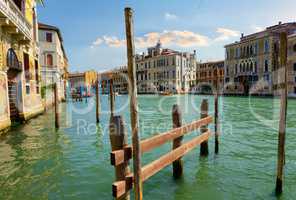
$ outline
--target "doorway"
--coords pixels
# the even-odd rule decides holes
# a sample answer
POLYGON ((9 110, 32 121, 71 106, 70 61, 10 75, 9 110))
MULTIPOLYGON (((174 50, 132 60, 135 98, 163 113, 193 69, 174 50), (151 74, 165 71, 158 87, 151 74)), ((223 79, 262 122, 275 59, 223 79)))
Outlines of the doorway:
POLYGON ((22 91, 19 88, 19 76, 22 70, 21 64, 19 62, 16 54, 13 49, 9 49, 7 53, 7 63, 8 69, 7 73, 8 83, 8 95, 9 99, 10 115, 11 121, 18 121, 19 119, 19 95, 18 93, 22 91))

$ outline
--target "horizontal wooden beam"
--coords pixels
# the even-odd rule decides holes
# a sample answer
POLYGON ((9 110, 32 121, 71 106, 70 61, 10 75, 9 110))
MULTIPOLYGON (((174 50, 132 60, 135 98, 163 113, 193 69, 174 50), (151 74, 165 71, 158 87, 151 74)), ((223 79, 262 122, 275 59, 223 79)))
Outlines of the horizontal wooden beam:
MULTIPOLYGON (((201 127, 202 126, 206 125, 213 122, 213 118, 211 116, 204 118, 191 123, 171 130, 161 134, 155 136, 145 140, 141 141, 141 149, 142 153, 148 152, 155 148, 160 146, 168 142, 180 137, 201 127)), ((120 150, 111 152, 111 164, 115 166, 117 166, 130 159, 131 159, 132 155, 132 150, 131 145, 124 150, 120 150)))
POLYGON ((157 135, 148 139, 142 141, 141 143, 142 153, 148 152, 155 148, 160 146, 166 143, 184 135, 195 130, 196 130, 202 126, 209 124, 213 122, 213 119, 210 115, 209 117, 202 119, 196 121, 178 128, 173 129, 162 134, 157 135))
MULTIPOLYGON (((170 152, 142 168, 142 180, 144 181, 148 179, 152 176, 159 172, 161 170, 166 167, 192 150, 203 142, 209 139, 211 133, 208 129, 208 131, 197 137, 186 143, 174 150, 170 152)), ((118 198, 124 194, 128 191, 132 189, 133 185, 133 181, 131 181, 133 174, 131 174, 127 176, 125 181, 122 181, 114 182, 112 186, 113 194, 114 197, 118 198)))
POLYGON ((113 182, 112 189, 112 193, 114 198, 118 199, 131 190, 133 186, 133 175, 131 172, 125 179, 125 181, 118 181, 114 183, 113 182))
POLYGON ((117 166, 131 159, 132 157, 132 149, 131 147, 127 147, 122 150, 112 151, 110 155, 111 159, 111 165, 116 166, 117 166))

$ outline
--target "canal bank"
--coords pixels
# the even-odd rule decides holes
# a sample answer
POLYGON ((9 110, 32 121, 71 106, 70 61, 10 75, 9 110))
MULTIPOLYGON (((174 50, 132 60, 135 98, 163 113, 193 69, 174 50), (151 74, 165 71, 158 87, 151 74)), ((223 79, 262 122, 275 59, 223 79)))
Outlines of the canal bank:
MULTIPOLYGON (((108 131, 109 121, 109 114, 103 113, 109 109, 108 96, 101 96, 102 111, 100 128, 96 131, 95 120, 95 109, 87 108, 85 102, 73 102, 74 109, 78 112, 73 114, 68 125, 61 123, 61 128, 57 133, 54 129, 54 113, 49 109, 46 114, 30 121, 26 124, 12 129, 5 137, 0 139, 0 199, 72 199, 111 199, 111 185, 114 180, 114 172, 109 160, 110 147, 108 131), (83 113, 77 114, 82 111, 90 111, 83 113)), ((277 125, 272 119, 278 121, 279 99, 251 97, 251 99, 239 97, 221 97, 220 116, 223 123, 220 150, 220 154, 215 156, 213 150, 213 141, 210 142, 210 157, 198 159, 199 150, 194 151, 184 157, 184 177, 177 182, 172 178, 171 167, 166 168, 147 182, 144 187, 144 193, 145 199, 166 199, 171 200, 182 199, 249 199, 253 198, 266 199, 273 199, 274 184, 276 173, 277 140, 278 136, 277 125)), ((156 132, 161 132, 171 129, 171 107, 179 101, 183 114, 184 124, 200 118, 200 112, 193 107, 199 108, 202 98, 209 98, 210 114, 213 115, 214 101, 212 96, 183 95, 167 96, 150 96, 140 95, 139 100, 141 135, 142 139, 150 137, 156 132)), ((295 169, 296 152, 294 147, 296 142, 296 123, 295 119, 296 109, 296 100, 289 100, 287 131, 287 156, 284 193, 281 199, 292 199, 296 194, 294 189, 296 184, 295 169)), ((148 154, 143 159, 143 164, 148 163, 171 149, 171 144, 167 145, 148 154)), ((128 96, 116 96, 116 103, 117 109, 125 105, 128 96)), ((123 109, 118 111, 129 125, 129 109, 128 105, 123 109)), ((62 111, 69 109, 70 102, 62 105, 62 111)), ((62 112, 61 121, 66 121, 65 112, 62 112)), ((129 143, 131 138, 129 133, 129 143)), ((198 133, 193 133, 193 137, 198 133)))

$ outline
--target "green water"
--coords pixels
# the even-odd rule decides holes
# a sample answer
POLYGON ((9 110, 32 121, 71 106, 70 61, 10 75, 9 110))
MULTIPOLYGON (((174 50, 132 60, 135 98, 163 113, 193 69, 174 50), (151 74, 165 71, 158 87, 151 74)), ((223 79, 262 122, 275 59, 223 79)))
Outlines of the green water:
MULTIPOLYGON (((85 102, 62 104, 62 127, 58 132, 53 129, 54 121, 53 114, 51 110, 46 114, 30 121, 26 124, 16 127, 5 136, 0 139, 0 200, 94 200, 106 200, 111 199, 111 185, 114 179, 114 172, 109 160, 110 146, 108 132, 109 115, 107 111, 109 106, 107 96, 103 96, 101 121, 100 128, 96 132, 95 121, 95 109, 91 105, 93 101, 85 102), (77 111, 87 111, 84 113, 70 112, 73 108, 77 111)), ((270 98, 260 98, 220 97, 221 138, 220 155, 213 155, 214 146, 212 137, 209 144, 210 155, 206 158, 200 158, 198 148, 184 157, 184 177, 177 181, 172 178, 172 170, 169 166, 144 183, 144 199, 188 200, 193 199, 276 199, 273 193, 275 184, 277 149, 277 130, 279 107, 279 100, 270 98)), ((213 115, 213 96, 189 96, 164 97, 154 96, 139 96, 141 137, 146 138, 158 132, 162 132, 171 128, 171 110, 174 103, 179 102, 183 112, 183 125, 199 118, 199 106, 203 98, 209 98, 210 114, 213 115)), ((289 100, 287 131, 286 157, 284 193, 279 199, 295 199, 296 193, 296 100, 289 100)), ((144 165, 170 150, 171 143, 144 155, 143 159, 144 165)), ((127 96, 119 96, 116 100, 117 108, 123 107, 127 100, 127 96)), ((116 112, 124 116, 125 121, 129 124, 129 117, 128 106, 116 112)), ((185 141, 197 135, 196 131, 185 137, 185 141)), ((213 126, 209 127, 213 130, 213 126)))

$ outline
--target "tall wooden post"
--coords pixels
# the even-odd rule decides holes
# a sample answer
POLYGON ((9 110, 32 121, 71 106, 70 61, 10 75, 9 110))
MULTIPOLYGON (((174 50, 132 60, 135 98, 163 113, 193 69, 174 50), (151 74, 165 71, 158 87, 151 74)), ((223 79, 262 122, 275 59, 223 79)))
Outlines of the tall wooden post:
POLYGON ((134 41, 133 22, 133 12, 131 8, 125 8, 125 18, 126 30, 127 52, 128 64, 129 88, 130 105, 131 121, 132 135, 133 157, 134 181, 135 200, 142 200, 142 184, 141 161, 141 154, 140 139, 138 130, 139 126, 138 114, 137 91, 136 78, 135 55, 134 41))
POLYGON ((110 108, 111 116, 114 116, 115 98, 114 96, 113 85, 113 78, 111 78, 110 81, 109 96, 110 100, 109 98, 110 104, 110 108))
POLYGON ((57 83, 55 83, 54 86, 54 97, 55 113, 55 128, 58 129, 59 129, 60 125, 60 124, 59 120, 60 122, 59 109, 59 103, 58 94, 58 90, 57 83))
MULTIPOLYGON (((125 130, 123 118, 120 116, 112 116, 110 122, 110 128, 109 126, 110 134, 110 141, 111 143, 112 151, 121 150, 128 146, 128 138, 127 134, 125 130)), ((122 164, 115 167, 115 171, 116 181, 124 181, 126 177, 129 173, 130 172, 129 170, 128 161, 127 161, 122 164)), ((126 193, 126 194, 119 198, 117 199, 124 200, 129 200, 130 198, 129 192, 126 193)))
POLYGON ((218 67, 217 70, 217 81, 216 86, 215 103, 215 153, 218 154, 219 152, 219 125, 218 127, 219 123, 219 88, 218 81, 219 83, 218 72, 218 67))
POLYGON ((100 104, 99 89, 99 82, 98 77, 97 77, 95 89, 96 89, 96 122, 99 123, 100 121, 100 104))
MULTIPOLYGON (((172 111, 173 128, 177 128, 182 126, 182 117, 180 109, 178 105, 174 105, 172 111)), ((183 162, 181 158, 173 162, 173 174, 174 178, 179 178, 182 176, 183 172, 183 162)), ((175 149, 181 146, 182 145, 182 141, 183 137, 182 135, 181 137, 177 138, 174 140, 173 141, 173 149, 175 149)))
POLYGON ((283 189, 283 172, 285 157, 285 140, 286 128, 287 106, 287 90, 288 92, 287 85, 287 34, 285 33, 281 33, 280 36, 280 66, 282 71, 283 69, 283 74, 280 74, 281 78, 281 97, 280 118, 279 127, 278 148, 278 158, 277 169, 276 190, 276 194, 278 195, 282 193, 283 189))
MULTIPOLYGON (((201 119, 204 118, 208 117, 208 101, 207 99, 203 99, 202 103, 201 104, 201 119)), ((207 156, 209 152, 208 149, 208 141, 203 141, 205 142, 201 143, 200 148, 200 155, 203 156, 207 156)), ((208 125, 204 125, 206 126, 201 126, 200 131, 202 133, 203 133, 207 132, 208 128, 208 125)))

